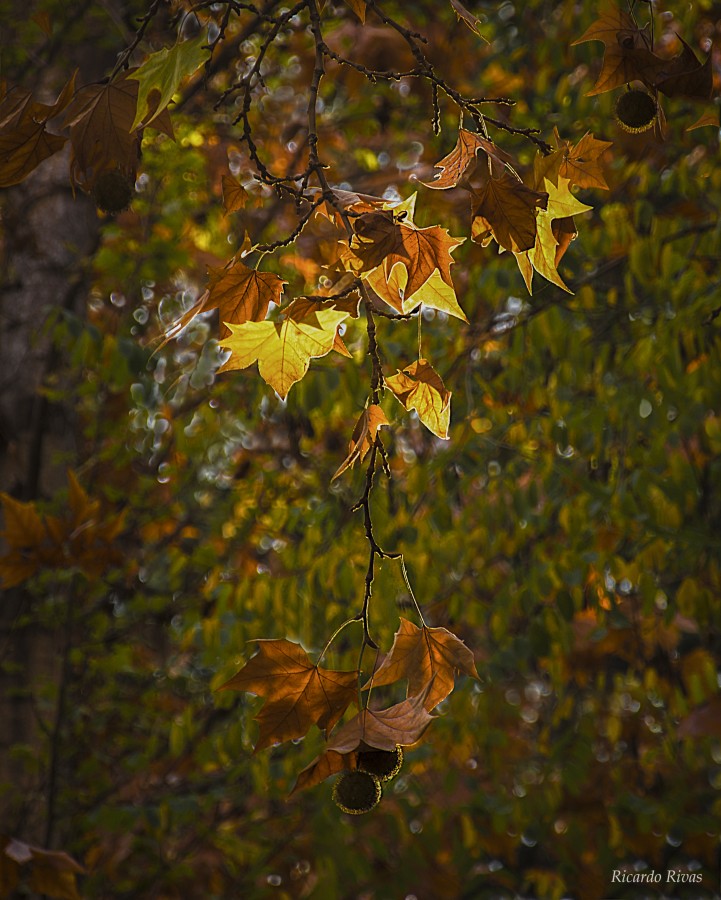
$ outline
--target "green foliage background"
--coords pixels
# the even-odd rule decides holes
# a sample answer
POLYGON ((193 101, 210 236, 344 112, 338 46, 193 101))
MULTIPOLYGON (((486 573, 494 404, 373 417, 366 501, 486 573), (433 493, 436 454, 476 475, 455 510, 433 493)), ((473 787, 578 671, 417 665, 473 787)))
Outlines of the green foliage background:
MULTIPOLYGON (((240 153, 227 118, 199 95, 175 114, 177 141, 147 136, 133 211, 105 221, 85 319, 49 312, 46 325, 62 355, 62 402, 70 396, 77 426, 77 456, 56 462, 73 468, 88 492, 127 517, 118 560, 97 580, 76 571, 40 571, 30 584, 25 625, 63 630, 72 604, 57 781, 56 844, 87 866, 80 893, 91 898, 355 898, 639 897, 639 886, 610 884, 613 868, 701 873, 704 887, 664 885, 667 897, 708 897, 718 884, 721 769, 720 624, 721 475, 720 242, 721 175, 718 128, 685 131, 702 111, 680 99, 666 103, 667 137, 623 134, 612 119, 613 95, 587 98, 602 46, 569 47, 596 16, 595 4, 477 4, 488 47, 434 4, 419 4, 413 26, 434 28, 449 80, 470 93, 517 97, 512 122, 578 141, 587 130, 615 144, 606 159, 610 192, 580 192, 595 210, 578 218, 579 236, 560 266, 573 297, 537 279, 531 298, 512 259, 466 242, 452 271, 469 326, 440 315, 423 315, 423 348, 453 392, 450 442, 439 442, 389 396, 391 482, 382 479, 373 499, 376 534, 384 548, 402 550, 428 624, 448 626, 475 650, 481 681, 461 681, 373 814, 350 818, 331 804, 329 783, 286 799, 298 772, 321 748, 319 734, 254 756, 256 697, 214 692, 252 654, 254 637, 288 637, 317 652, 340 622, 359 611, 368 552, 360 519, 348 511, 363 490, 359 470, 329 484, 367 394, 368 367, 363 326, 353 323, 343 337, 355 360, 327 357, 281 403, 253 371, 215 378, 219 357, 210 320, 196 321, 180 339, 153 353, 153 341, 201 286, 205 264, 227 259, 248 227, 256 241, 287 233, 288 211, 265 202, 233 217, 222 216, 219 177, 240 153)), ((431 135, 428 98, 421 90, 367 89, 343 71, 328 76, 323 123, 333 180, 373 194, 392 184, 404 196, 419 188, 417 221, 468 234, 467 207, 407 181, 411 161, 429 168, 456 142, 457 114, 444 104, 442 134, 431 135)), ((301 32, 267 74, 269 93, 258 136, 280 160, 290 150, 282 119, 304 88, 301 32)), ((377 574, 371 616, 373 635, 388 650, 400 615, 413 617, 397 563, 384 561, 377 574)), ((416 323, 380 321, 378 338, 388 374, 416 358, 416 323)), ((717 3, 674 4, 675 26, 694 46, 721 21, 717 3)), ((15 748, 37 774, 37 797, 8 797, 26 820, 40 814, 53 748, 15 748)), ((332 666, 355 666, 358 636, 350 627, 328 654, 332 666)), ((60 698, 58 683, 32 684, 40 715, 50 718, 60 698)), ((303 290, 303 274, 289 275, 290 250, 264 262, 303 290)), ((497 141, 531 163, 532 145, 498 134, 497 141)), ((335 3, 341 36, 356 27, 344 5, 335 3)), ((62 491, 43 508, 62 509, 62 491)))

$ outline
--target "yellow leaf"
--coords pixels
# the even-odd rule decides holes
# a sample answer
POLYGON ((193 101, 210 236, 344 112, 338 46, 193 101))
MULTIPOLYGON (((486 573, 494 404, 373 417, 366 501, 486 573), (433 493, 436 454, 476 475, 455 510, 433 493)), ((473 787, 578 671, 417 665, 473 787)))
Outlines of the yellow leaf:
POLYGON ((433 433, 443 439, 448 439, 448 431, 450 420, 450 410, 451 392, 446 389, 441 378, 425 359, 419 359, 395 375, 386 377, 384 382, 407 411, 415 408, 422 423, 433 433))
POLYGON ((349 454, 330 480, 338 478, 345 470, 354 465, 356 461, 362 461, 374 444, 376 439, 378 428, 390 425, 381 407, 372 403, 361 415, 355 425, 349 445, 349 454))
POLYGON ((347 312, 330 308, 312 311, 297 319, 288 317, 279 322, 267 321, 248 321, 238 325, 226 322, 231 334, 220 342, 221 346, 232 351, 230 359, 221 367, 220 372, 245 368, 257 362, 261 377, 284 399, 293 384, 302 379, 308 370, 311 358, 323 357, 333 349, 338 325, 348 316, 347 312))

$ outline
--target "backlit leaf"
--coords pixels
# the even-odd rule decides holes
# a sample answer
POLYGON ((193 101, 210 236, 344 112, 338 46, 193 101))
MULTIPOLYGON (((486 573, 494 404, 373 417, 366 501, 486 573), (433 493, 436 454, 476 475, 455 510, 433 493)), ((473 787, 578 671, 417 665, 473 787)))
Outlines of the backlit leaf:
POLYGON ((391 684, 403 679, 408 679, 408 696, 418 695, 430 684, 424 704, 426 710, 432 709, 453 691, 455 674, 459 672, 473 678, 478 678, 472 651, 456 635, 444 628, 419 627, 402 617, 390 652, 372 679, 372 685, 377 686, 391 684))
POLYGON ((447 439, 450 420, 450 410, 451 392, 446 389, 441 378, 426 359, 420 359, 393 376, 386 376, 385 383, 404 407, 408 410, 415 409, 420 419, 429 430, 440 438, 447 439))
POLYGON ((500 178, 490 178, 481 190, 472 194, 472 240, 480 243, 490 234, 503 249, 519 252, 533 247, 536 235, 536 211, 546 208, 548 200, 547 194, 533 190, 505 171, 500 178))
POLYGON ((223 347, 232 351, 232 355, 219 371, 229 371, 245 368, 257 362, 261 377, 284 399, 293 384, 302 379, 308 370, 311 358, 323 357, 333 349, 338 325, 348 316, 346 312, 331 308, 316 310, 298 318, 287 317, 280 321, 247 321, 238 325, 226 322, 231 333, 219 343, 223 347))
POLYGON ((271 302, 279 304, 285 281, 274 273, 260 272, 246 266, 239 260, 233 260, 226 268, 211 270, 209 274, 209 295, 205 305, 206 309, 218 308, 221 324, 221 335, 230 334, 229 325, 237 325, 250 321, 260 322, 265 319, 271 302))
POLYGON ((428 706, 429 690, 426 684, 426 689, 416 696, 410 696, 405 700, 389 708, 380 710, 363 709, 360 713, 341 727, 332 737, 327 748, 341 754, 348 754, 360 749, 372 748, 389 751, 395 750, 396 745, 406 746, 416 743, 434 718, 428 711, 432 707, 428 706))
POLYGON ((378 428, 390 425, 381 407, 372 403, 362 413, 355 425, 349 445, 349 451, 346 458, 330 480, 338 478, 346 469, 363 460, 375 442, 378 428))
POLYGON ((265 698, 265 702, 257 717, 261 732, 255 747, 255 753, 271 744, 304 737, 312 725, 328 731, 337 723, 347 708, 357 698, 357 673, 331 670, 314 665, 300 645, 284 639, 258 640, 258 651, 233 678, 218 689, 246 691, 265 698))

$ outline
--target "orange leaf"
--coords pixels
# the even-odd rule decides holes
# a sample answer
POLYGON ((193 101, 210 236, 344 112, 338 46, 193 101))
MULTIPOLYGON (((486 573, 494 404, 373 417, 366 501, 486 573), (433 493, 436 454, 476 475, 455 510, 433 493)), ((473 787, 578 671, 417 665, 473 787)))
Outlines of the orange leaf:
POLYGON ((593 40, 604 42, 605 50, 601 70, 593 89, 587 93, 587 97, 605 92, 634 80, 652 78, 656 62, 663 62, 650 51, 651 45, 647 27, 639 30, 630 15, 612 4, 608 4, 597 21, 592 24, 580 38, 573 42, 571 46, 593 40))
POLYGON ((46 130, 44 123, 37 123, 30 119, 10 131, 0 134, 0 188, 5 188, 20 182, 42 162, 60 150, 66 144, 66 138, 51 133, 46 130))
POLYGON ((418 694, 430 684, 424 703, 426 710, 432 709, 452 692, 457 670, 473 678, 478 678, 472 651, 457 636, 444 628, 418 627, 402 617, 390 652, 371 680, 374 686, 387 685, 408 678, 408 696, 418 694))
POLYGON ((298 791, 314 786, 325 780, 332 775, 345 771, 356 769, 356 753, 340 753, 334 750, 327 750, 316 758, 300 772, 290 796, 298 791))
POLYGON ((244 265, 241 261, 233 259, 226 268, 210 270, 209 275, 209 296, 204 307, 210 309, 217 307, 220 313, 221 335, 226 335, 231 332, 227 325, 237 325, 250 321, 259 322, 265 319, 271 301, 279 305, 283 287, 287 282, 274 273, 260 272, 244 265))
POLYGON ((350 8, 358 17, 363 24, 365 23, 366 13, 366 0, 346 0, 347 4, 350 8))
POLYGON ((356 461, 362 461, 375 443, 378 428, 390 425, 381 407, 372 403, 361 415, 355 425, 349 445, 349 454, 330 480, 335 480, 347 469, 353 466, 356 461))
POLYGON ((479 243, 483 242, 489 232, 503 249, 519 252, 530 249, 534 246, 536 235, 536 211, 547 207, 548 195, 544 192, 538 192, 528 187, 505 171, 500 179, 490 178, 481 190, 472 194, 472 240, 479 243))
POLYGON ((406 410, 415 409, 422 423, 433 433, 443 439, 448 439, 448 431, 450 420, 450 410, 451 392, 446 389, 442 380, 426 359, 419 359, 394 376, 385 377, 386 384, 406 410))
POLYGON ((447 189, 456 187, 460 185, 465 187, 468 180, 473 174, 478 164, 477 153, 482 151, 503 166, 507 162, 512 162, 512 158, 489 140, 476 133, 460 128, 457 142, 453 150, 434 166, 442 170, 432 182, 422 182, 425 186, 434 189, 447 189))
POLYGON ((222 175, 222 188, 224 211, 228 214, 244 208, 248 199, 248 193, 232 175, 222 175))
POLYGON ((599 159, 608 148, 612 146, 612 142, 598 140, 588 131, 575 146, 571 147, 570 143, 566 143, 562 162, 559 173, 562 177, 568 178, 571 183, 583 188, 594 188, 609 189, 600 165, 599 159))
POLYGON ((364 709, 339 729, 328 744, 328 750, 333 750, 341 754, 348 754, 360 749, 372 748, 389 751, 394 750, 397 745, 407 746, 418 741, 434 717, 428 711, 427 701, 429 693, 427 685, 426 690, 389 708, 381 710, 364 709))
POLYGON ((331 730, 357 695, 357 673, 330 670, 314 665, 300 645, 284 639, 270 640, 258 639, 259 650, 236 675, 218 689, 246 691, 264 697, 266 701, 256 718, 261 728, 255 752, 273 744, 304 737, 312 725, 331 730))

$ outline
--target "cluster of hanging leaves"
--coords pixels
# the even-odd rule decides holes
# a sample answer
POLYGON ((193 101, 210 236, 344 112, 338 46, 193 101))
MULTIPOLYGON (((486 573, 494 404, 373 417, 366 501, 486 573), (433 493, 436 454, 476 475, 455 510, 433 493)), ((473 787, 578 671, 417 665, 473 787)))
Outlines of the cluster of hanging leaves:
POLYGON ((316 785, 332 775, 360 772, 363 776, 335 784, 334 799, 347 812, 366 812, 378 803, 381 796, 380 782, 396 775, 402 761, 402 747, 416 744, 433 719, 431 711, 452 692, 457 673, 477 679, 473 653, 456 635, 442 627, 417 626, 402 617, 392 646, 365 684, 362 671, 337 671, 321 667, 320 660, 314 664, 300 645, 284 639, 258 640, 258 651, 220 690, 246 691, 264 698, 264 704, 257 716, 259 731, 255 752, 276 744, 303 738, 313 725, 321 730, 326 738, 326 748, 298 776, 293 792, 316 785), (370 702, 371 689, 407 681, 407 698, 386 708, 370 702), (349 794, 352 784, 360 790, 359 808, 352 808, 349 794), (350 706, 355 703, 360 707, 359 712, 336 728, 350 706))

